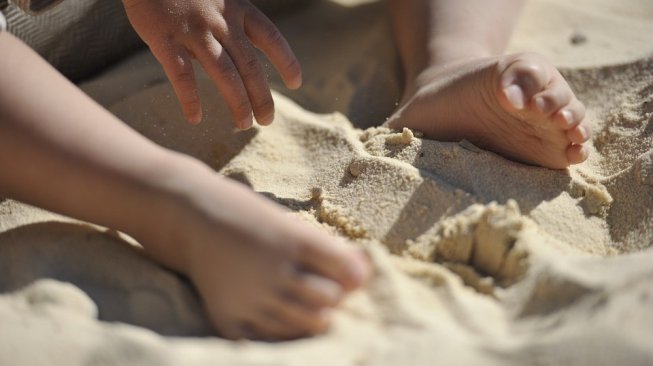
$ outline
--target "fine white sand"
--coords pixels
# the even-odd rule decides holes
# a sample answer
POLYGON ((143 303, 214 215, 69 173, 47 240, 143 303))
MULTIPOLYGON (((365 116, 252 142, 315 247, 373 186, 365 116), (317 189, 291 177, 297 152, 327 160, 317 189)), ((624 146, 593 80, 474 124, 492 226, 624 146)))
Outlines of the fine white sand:
POLYGON ((653 102, 653 3, 647 0, 536 0, 528 4, 510 49, 540 51, 559 65, 588 110, 596 132, 589 161, 563 172, 516 164, 466 143, 446 143, 416 138, 411 131, 391 131, 379 126, 394 108, 399 92, 397 63, 383 4, 373 1, 317 1, 297 12, 279 17, 278 22, 304 65, 305 87, 289 93, 271 71, 278 114, 273 126, 237 133, 229 126, 227 109, 206 77, 199 75, 207 119, 195 128, 184 123, 171 90, 154 59, 146 52, 83 86, 88 93, 137 130, 160 144, 197 157, 221 172, 293 210, 296 215, 371 251, 377 273, 367 288, 352 295, 338 311, 332 329, 322 336, 286 343, 230 342, 212 337, 196 295, 186 281, 149 260, 121 234, 83 224, 6 199, 0 205, 0 365, 210 365, 600 365, 653 365, 653 102))

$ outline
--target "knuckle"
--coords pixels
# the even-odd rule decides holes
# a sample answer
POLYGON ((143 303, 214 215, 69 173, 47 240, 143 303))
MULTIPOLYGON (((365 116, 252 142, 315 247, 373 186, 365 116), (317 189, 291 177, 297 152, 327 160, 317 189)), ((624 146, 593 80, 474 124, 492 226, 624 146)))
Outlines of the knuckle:
POLYGON ((251 104, 245 99, 237 103, 233 107, 233 111, 235 115, 242 118, 247 116, 251 114, 252 112, 251 104))
POLYGON ((260 66, 259 61, 256 57, 251 57, 247 59, 243 62, 244 69, 242 73, 246 76, 250 76, 259 74, 260 70, 260 66))
POLYGON ((281 32, 273 25, 267 25, 263 31, 266 36, 267 40, 270 42, 276 43, 283 42, 284 38, 281 32))
POLYGON ((190 93, 184 97, 184 102, 187 106, 195 108, 196 107, 200 105, 200 100, 199 96, 197 92, 192 92, 190 93))
POLYGON ((215 65, 216 71, 221 75, 228 78, 234 78, 237 74, 237 70, 233 63, 229 62, 222 57, 220 57, 217 61, 215 65))
POLYGON ((286 69, 287 70, 294 73, 299 72, 301 71, 301 67, 299 61, 294 57, 292 57, 286 65, 285 67, 286 69))
POLYGON ((248 68, 249 69, 253 70, 257 68, 259 64, 259 62, 257 58, 253 57, 250 58, 246 60, 246 65, 248 68))
POLYGON ((200 104, 200 99, 199 92, 194 84, 188 84, 184 85, 179 85, 182 87, 177 88, 177 93, 182 103, 188 107, 194 107, 200 104))
POLYGON ((195 40, 197 48, 204 51, 204 52, 201 53, 209 53, 210 55, 210 50, 214 49, 213 43, 214 39, 211 34, 207 32, 204 32, 199 36, 195 40))
POLYGON ((147 45, 153 54, 158 57, 170 57, 175 54, 176 43, 177 44, 175 35, 171 33, 166 33, 161 36, 154 38, 148 38, 144 41, 147 45))
POLYGON ((168 47, 173 44, 175 43, 176 36, 174 32, 169 32, 171 31, 164 33, 162 39, 162 43, 168 47))
POLYGON ((270 97, 266 97, 259 100, 257 100, 254 106, 256 110, 260 112, 265 111, 273 111, 274 109, 274 102, 272 98, 270 97))
POLYGON ((189 84, 194 82, 194 73, 191 71, 186 70, 175 73, 173 76, 173 80, 174 80, 179 83, 185 84, 189 84))

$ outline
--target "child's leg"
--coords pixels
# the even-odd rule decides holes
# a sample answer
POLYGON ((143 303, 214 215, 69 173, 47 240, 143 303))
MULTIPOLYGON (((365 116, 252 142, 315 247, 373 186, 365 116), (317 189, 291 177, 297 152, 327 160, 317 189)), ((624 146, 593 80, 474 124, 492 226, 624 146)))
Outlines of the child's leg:
POLYGON ((392 4, 396 35, 406 75, 406 88, 402 106, 389 121, 390 126, 415 128, 432 138, 454 141, 465 139, 514 160, 551 168, 563 168, 587 159, 588 149, 583 144, 590 138, 590 125, 584 118, 585 110, 559 72, 542 56, 535 54, 502 55, 523 0, 484 1, 420 0, 410 1, 394 0, 392 4))
POLYGON ((281 208, 253 193, 243 186, 220 176, 198 161, 162 148, 138 134, 92 101, 20 41, 5 32, 0 35, 0 171, 5 172, 0 179, 0 195, 17 199, 57 212, 126 232, 140 241, 150 255, 163 264, 188 275, 197 286, 216 328, 227 337, 257 336, 283 338, 318 332, 328 324, 328 311, 336 305, 344 293, 362 285, 368 273, 367 263, 359 253, 323 233, 290 219, 281 208))

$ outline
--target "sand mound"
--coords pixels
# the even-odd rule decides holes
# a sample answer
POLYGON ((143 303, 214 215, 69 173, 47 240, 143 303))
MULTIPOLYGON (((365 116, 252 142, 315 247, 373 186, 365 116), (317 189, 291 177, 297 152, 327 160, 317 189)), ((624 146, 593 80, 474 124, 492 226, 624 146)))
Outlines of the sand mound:
POLYGON ((289 365, 496 365, 643 365, 652 363, 653 319, 653 106, 653 48, 647 38, 653 28, 653 7, 648 1, 579 1, 571 5, 557 0, 541 0, 530 3, 511 49, 533 49, 545 53, 560 65, 581 100, 586 103, 596 131, 590 160, 567 171, 553 171, 514 163, 465 142, 447 143, 423 139, 410 130, 394 131, 379 126, 394 107, 399 90, 394 53, 382 2, 319 1, 279 21, 303 63, 307 84, 299 91, 287 93, 273 76, 278 117, 272 126, 236 134, 229 124, 226 108, 205 75, 199 78, 207 118, 196 128, 185 124, 171 90, 151 55, 142 54, 83 86, 85 90, 131 126, 158 143, 196 157, 222 173, 293 210, 293 214, 368 249, 374 261, 376 275, 367 288, 347 300, 327 335, 287 343, 229 342, 215 338, 195 338, 209 333, 195 294, 186 281, 152 263, 117 234, 75 223, 12 201, 0 202, 0 268, 5 268, 0 283, 0 364, 22 365, 43 364, 172 364, 289 365))

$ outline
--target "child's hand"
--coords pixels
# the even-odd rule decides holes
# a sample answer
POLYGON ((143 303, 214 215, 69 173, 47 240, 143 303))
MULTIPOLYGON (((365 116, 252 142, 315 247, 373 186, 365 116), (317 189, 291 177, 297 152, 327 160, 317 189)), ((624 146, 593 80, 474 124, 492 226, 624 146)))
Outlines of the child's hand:
POLYGON ((261 125, 270 124, 274 117, 274 105, 264 71, 258 59, 254 46, 263 51, 279 72, 285 84, 290 88, 298 88, 301 84, 301 68, 289 45, 275 25, 248 0, 123 0, 130 22, 161 64, 170 80, 181 103, 186 118, 192 123, 199 123, 202 117, 201 106, 191 61, 194 57, 199 61, 224 97, 231 111, 237 127, 243 129, 251 127, 254 115, 261 125))

